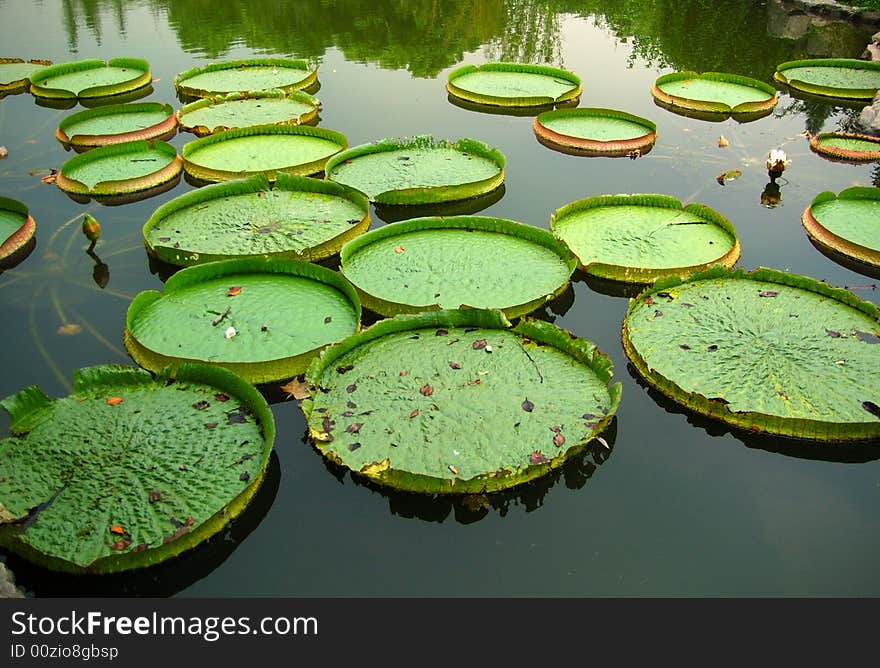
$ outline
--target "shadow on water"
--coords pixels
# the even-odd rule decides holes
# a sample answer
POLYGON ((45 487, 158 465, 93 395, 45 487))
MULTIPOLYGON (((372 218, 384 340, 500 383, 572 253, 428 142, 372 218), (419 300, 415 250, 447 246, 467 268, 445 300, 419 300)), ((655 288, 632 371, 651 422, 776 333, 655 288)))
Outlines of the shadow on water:
POLYGON ((22 247, 7 257, 0 260, 0 274, 15 267, 20 264, 29 257, 36 247, 36 238, 35 236, 22 247))
POLYGON ((488 193, 467 199, 444 203, 425 205, 386 205, 378 204, 374 205, 375 216, 387 223, 392 223, 419 217, 470 215, 476 214, 501 200, 506 192, 504 183, 488 193))
POLYGON ((649 284, 635 283, 630 283, 601 278, 590 275, 578 268, 572 278, 575 280, 584 282, 590 289, 597 293, 612 297, 629 298, 635 298, 642 292, 649 287, 649 284))
POLYGON ((31 596, 37 591, 39 596, 55 597, 134 596, 164 597, 171 596, 187 588, 208 575, 224 562, 261 522, 273 504, 280 484, 281 470, 277 454, 272 451, 262 485, 244 511, 217 534, 197 547, 163 563, 129 573, 105 575, 74 575, 46 570, 10 553, 6 559, 7 566, 14 572, 17 584, 31 596))
POLYGON ((552 103, 538 106, 522 107, 517 107, 483 104, 473 102, 448 94, 447 99, 452 105, 465 110, 480 113, 509 116, 518 117, 533 117, 538 115, 543 112, 559 109, 576 108, 580 101, 580 97, 556 104, 552 103))
MULTIPOLYGON (((848 256, 821 244, 808 235, 808 239, 815 248, 826 257, 838 264, 850 270, 870 278, 880 279, 880 267, 857 261, 855 258, 848 256)), ((871 288, 876 290, 876 285, 871 288)), ((843 287, 849 289, 847 285, 843 287)))

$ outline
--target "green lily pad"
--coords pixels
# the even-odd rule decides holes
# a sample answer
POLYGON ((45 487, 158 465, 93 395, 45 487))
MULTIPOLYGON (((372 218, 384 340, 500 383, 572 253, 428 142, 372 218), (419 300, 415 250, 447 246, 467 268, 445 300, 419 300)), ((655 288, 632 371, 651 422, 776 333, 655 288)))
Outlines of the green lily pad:
POLYGON ((839 196, 827 191, 819 194, 802 214, 802 224, 811 238, 821 246, 842 254, 858 262, 865 263, 875 268, 880 268, 880 192, 880 188, 872 187, 854 187, 842 191, 839 196))
POLYGON ((690 71, 683 71, 663 75, 657 78, 652 88, 652 94, 659 105, 677 112, 694 112, 716 116, 721 119, 731 116, 738 120, 750 120, 769 114, 775 106, 778 98, 775 90, 769 84, 747 77, 733 74, 714 72, 698 73, 690 71))
POLYGON ((226 130, 257 125, 279 124, 307 124, 316 118, 320 103, 316 98, 302 91, 293 91, 287 94, 279 90, 261 91, 263 92, 233 93, 226 96, 202 99, 185 106, 178 112, 178 119, 182 129, 200 136, 204 136, 226 130))
POLYGON ((194 98, 213 97, 230 93, 278 89, 286 92, 308 88, 317 82, 317 70, 305 60, 299 60, 279 58, 254 58, 228 61, 210 64, 203 67, 195 67, 177 74, 174 79, 175 88, 179 95, 194 98))
POLYGON ((133 58, 116 58, 105 62, 101 60, 84 60, 56 64, 41 70, 32 75, 30 90, 35 97, 62 100, 103 98, 130 92, 149 85, 152 79, 149 64, 145 60, 133 58))
POLYGON ((320 260, 336 254, 345 242, 367 231, 370 225, 369 204, 363 196, 337 184, 310 178, 278 174, 274 184, 262 175, 212 185, 188 192, 159 207, 145 224, 143 234, 147 251, 167 263, 186 266, 218 260, 259 255, 310 261, 320 260))
POLYGON ((850 293, 809 278, 763 268, 750 273, 714 268, 683 281, 676 278, 661 279, 631 302, 623 325, 622 338, 626 354, 641 376, 652 386, 693 411, 744 429, 813 440, 842 441, 870 439, 880 436, 880 344, 880 309, 850 293))
POLYGON ((47 60, 33 60, 27 61, 15 58, 0 58, 0 97, 9 94, 28 91, 30 83, 30 77, 53 63, 47 60))
POLYGON ((430 134, 408 138, 387 139, 354 147, 331 158, 325 168, 327 178, 360 191, 372 201, 380 204, 395 205, 431 204, 470 198, 493 191, 503 183, 505 159, 501 152, 473 139, 460 139, 455 142, 434 139, 430 134))
POLYGON ((843 59, 827 58, 790 61, 781 63, 774 74, 774 79, 796 91, 820 96, 847 99, 871 100, 880 88, 880 62, 867 61, 856 59, 843 59))
POLYGON ((551 218, 550 227, 555 236, 565 242, 577 257, 581 269, 594 277, 632 283, 647 283, 666 275, 687 276, 716 263, 731 268, 740 257, 740 247, 734 227, 722 216, 706 206, 694 203, 685 207, 675 198, 664 195, 606 195, 588 198, 571 203, 557 210, 551 218))
POLYGON ((466 65, 453 70, 448 76, 447 91, 451 95, 476 104, 512 107, 537 107, 561 103, 579 98, 582 91, 580 78, 565 70, 548 66, 514 63, 494 62, 478 66, 466 65))
POLYGON ((222 181, 258 174, 262 174, 272 179, 279 173, 306 176, 322 172, 329 158, 347 147, 347 140, 343 134, 330 130, 307 126, 275 125, 262 125, 219 132, 188 143, 182 149, 185 171, 197 181, 211 182, 222 181))
POLYGON ((175 184, 184 166, 173 145, 160 141, 149 142, 142 140, 100 147, 74 157, 66 162, 56 177, 56 185, 75 199, 87 201, 89 197, 101 200, 115 201, 144 193, 152 194, 175 184))
POLYGON ((52 400, 34 385, 0 402, 10 415, 13 436, 0 442, 0 544, 47 568, 78 573, 107 573, 151 566, 188 550, 217 533, 244 509, 261 484, 274 441, 274 420, 265 400, 257 391, 230 372, 202 365, 187 365, 178 369, 176 383, 162 373, 156 378, 137 368, 117 366, 92 367, 76 371, 72 396, 52 400))
POLYGON ((248 258, 207 263, 181 270, 167 281, 162 292, 146 291, 139 294, 128 308, 124 342, 133 359, 141 366, 152 371, 189 361, 208 362, 235 372, 249 382, 262 383, 289 378, 304 372, 309 362, 324 347, 356 332, 359 328, 361 309, 355 290, 334 271, 309 263, 273 258, 248 258))
POLYGON ((621 383, 611 384, 612 363, 591 344, 548 323, 523 319, 515 328, 497 311, 465 310, 434 312, 385 320, 325 351, 310 367, 305 379, 318 389, 302 405, 314 443, 323 456, 374 482, 394 488, 425 493, 473 493, 507 488, 551 472, 602 432, 613 417, 621 397, 621 383))
POLYGON ((641 154, 648 153, 656 140, 656 125, 649 120, 620 111, 600 108, 576 108, 543 112, 536 117, 533 123, 533 131, 541 143, 560 151, 586 155, 624 156, 637 151, 641 154))
POLYGON ((29 209, 22 203, 11 198, 0 197, 0 262, 10 260, 17 253, 22 251, 34 237, 35 229, 35 221, 29 214, 29 209))
POLYGON ((835 160, 850 162, 863 162, 880 160, 880 137, 855 133, 833 132, 827 132, 814 135, 810 138, 810 145, 813 150, 823 156, 835 160))
POLYGON ((176 133, 177 121, 173 108, 167 104, 149 102, 142 103, 104 106, 75 113, 62 120, 56 132, 56 138, 67 148, 71 147, 78 151, 83 151, 102 146, 130 141, 164 139, 168 139, 176 133))
POLYGON ((568 249, 545 230, 509 220, 476 216, 419 218, 381 227, 349 242, 342 248, 340 272, 357 288, 363 304, 375 312, 385 315, 464 307, 502 310, 511 318, 529 313, 559 294, 566 288, 576 263, 568 249))

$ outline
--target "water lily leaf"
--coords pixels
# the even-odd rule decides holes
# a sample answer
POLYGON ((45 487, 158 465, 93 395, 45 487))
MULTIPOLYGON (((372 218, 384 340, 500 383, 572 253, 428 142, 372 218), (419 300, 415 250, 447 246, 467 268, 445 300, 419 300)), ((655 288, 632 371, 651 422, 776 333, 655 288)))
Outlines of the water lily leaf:
POLYGON ((177 121, 172 105, 151 102, 103 106, 78 112, 63 119, 56 130, 56 138, 67 148, 72 148, 78 152, 105 145, 141 140, 169 139, 176 133, 177 121))
POLYGON ((20 257, 33 238, 36 228, 35 220, 30 216, 28 208, 22 203, 10 198, 0 197, 0 263, 9 264, 14 264, 16 259, 20 257))
POLYGON ((212 63, 203 67, 195 67, 180 73, 174 77, 174 86, 180 96, 202 98, 237 92, 260 91, 275 89, 286 91, 300 90, 312 87, 317 81, 317 71, 305 60, 274 58, 253 58, 212 63))
POLYGON ((72 572, 104 573, 139 568, 158 563, 191 548, 217 532, 246 506, 262 479, 274 439, 274 420, 261 394, 234 374, 202 365, 186 365, 177 370, 177 382, 130 367, 92 367, 76 372, 72 396, 51 400, 33 386, 0 402, 11 415, 13 436, 0 442, 0 507, 5 508, 0 527, 0 544, 47 568, 72 572), (255 417, 244 424, 227 425, 224 419, 209 433, 200 428, 205 417, 222 417, 231 404, 255 417), (202 399, 212 404, 205 412, 187 409, 202 399), (224 404, 211 401, 220 390, 231 398, 224 404), (108 394, 126 398, 124 403, 109 405, 108 394))
POLYGON ((721 185, 724 186, 727 182, 735 180, 742 176, 741 170, 737 169, 732 169, 727 171, 726 171, 716 177, 716 181, 721 185))
POLYGON ((617 110, 598 108, 578 108, 547 111, 538 115, 533 122, 533 130, 539 142, 553 149, 578 155, 627 156, 637 151, 639 156, 648 153, 656 140, 656 126, 652 121, 617 110))
POLYGON ((880 86, 880 63, 856 59, 834 58, 822 58, 790 61, 779 64, 773 78, 794 91, 834 98, 871 100, 880 86))
POLYGON ((834 132, 826 132, 810 136, 810 148, 824 157, 835 161, 854 162, 880 161, 880 137, 856 133, 834 132))
POLYGON ((657 104, 674 112, 688 115, 690 111, 706 115, 711 120, 722 120, 731 116, 741 122, 765 116, 771 112, 778 100, 775 89, 770 85, 752 78, 734 74, 717 72, 698 73, 690 71, 682 71, 663 75, 657 78, 652 88, 652 94, 657 104))
POLYGON ((42 69, 30 75, 30 91, 35 97, 58 100, 93 99, 118 95, 145 88, 149 85, 152 78, 148 62, 142 59, 132 58, 115 58, 106 62, 99 60, 85 60, 60 63, 42 69))
POLYGON ((880 211, 880 188, 854 187, 842 191, 839 195, 829 192, 820 193, 807 208, 802 215, 802 223, 808 234, 820 247, 835 251, 860 263, 864 263, 872 267, 880 267, 880 227, 877 222, 880 211))
POLYGON ((0 97, 14 93, 27 92, 30 82, 30 77, 50 65, 52 61, 44 60, 32 60, 27 62, 22 59, 14 58, 0 58, 0 97))
POLYGON ((288 93, 277 89, 262 91, 252 91, 208 98, 186 105, 178 112, 177 116, 181 129, 203 136, 226 130, 257 125, 284 124, 307 124, 316 119, 320 102, 312 96, 302 91, 292 91, 288 93))
POLYGON ((453 70, 448 76, 447 87, 449 94, 466 101, 478 104, 516 108, 538 107, 576 100, 582 92, 580 78, 571 72, 550 66, 516 63, 494 62, 478 66, 466 65, 453 70))

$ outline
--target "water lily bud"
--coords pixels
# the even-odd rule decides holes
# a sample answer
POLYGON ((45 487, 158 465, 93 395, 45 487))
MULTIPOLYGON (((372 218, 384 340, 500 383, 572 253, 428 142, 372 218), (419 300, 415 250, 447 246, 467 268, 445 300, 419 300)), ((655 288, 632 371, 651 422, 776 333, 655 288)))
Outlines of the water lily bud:
POLYGON ((87 239, 93 242, 99 238, 101 234, 101 227, 99 222, 94 217, 86 213, 82 223, 82 230, 87 239))

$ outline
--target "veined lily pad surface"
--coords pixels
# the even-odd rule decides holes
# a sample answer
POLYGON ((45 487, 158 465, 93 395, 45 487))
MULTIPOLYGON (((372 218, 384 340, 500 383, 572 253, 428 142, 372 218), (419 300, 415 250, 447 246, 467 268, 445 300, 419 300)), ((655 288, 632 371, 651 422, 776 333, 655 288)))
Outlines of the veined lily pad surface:
POLYGON ((716 114, 723 118, 727 116, 756 118, 771 112, 777 102, 777 95, 773 87, 765 83, 751 78, 733 74, 714 72, 699 73, 688 71, 671 73, 658 77, 652 88, 652 94, 659 104, 674 111, 687 111, 716 114))
POLYGON ((548 66, 501 62, 484 64, 480 66, 466 65, 453 70, 448 76, 447 91, 453 96, 479 104, 513 107, 533 107, 564 102, 578 98, 582 91, 580 79, 574 74, 565 70, 548 66))
POLYGON ((684 281, 675 278, 661 279, 630 303, 623 327, 624 350, 640 375, 661 392, 694 411, 742 428, 806 439, 832 441, 871 439, 880 436, 880 344, 880 311, 875 305, 862 301, 850 293, 813 279, 761 268, 750 273, 715 268, 684 281))
POLYGON ((846 99, 872 99, 880 87, 880 63, 855 59, 837 59, 829 58, 792 61, 779 64, 773 78, 795 90, 815 95, 846 99))
POLYGON ((331 158, 326 165, 326 178, 356 189, 366 195, 370 200, 381 204, 398 205, 430 204, 470 198, 493 191, 503 183, 505 159, 499 151, 473 139, 463 139, 451 142, 424 135, 410 138, 390 139, 354 147, 331 158))
POLYGON ((578 258, 582 270, 596 277, 624 282, 647 283, 666 275, 686 276, 714 264, 732 267, 740 256, 740 247, 735 230, 729 221, 708 207, 694 203, 685 207, 675 198, 664 195, 607 195, 588 198, 566 205, 552 215, 550 226, 554 234, 568 245, 578 258))
POLYGON ((363 196, 337 184, 310 178, 279 174, 273 184, 263 175, 211 185, 186 193, 159 207, 146 223, 143 233, 147 250, 161 260, 172 264, 187 266, 222 259, 259 255, 314 261, 336 254, 345 242, 366 231, 370 227, 369 204, 363 196))
POLYGON ((176 133, 177 120, 171 105, 152 102, 104 106, 75 113, 62 120, 56 132, 56 138, 65 146, 80 151, 110 144, 141 140, 168 139, 176 133))
POLYGON ((244 93, 233 93, 221 97, 205 98, 185 106, 177 113, 181 128, 200 136, 204 136, 226 130, 257 125, 279 124, 305 124, 315 119, 320 105, 318 99, 302 91, 293 91, 288 93, 278 90, 244 93))
POLYGON ((115 58, 106 62, 99 60, 84 60, 56 64, 41 70, 30 77, 31 83, 30 91, 35 97, 54 99, 86 99, 108 97, 130 92, 149 85, 152 78, 149 65, 145 60, 133 58, 115 58))
POLYGON ((305 176, 320 173, 330 157, 347 147, 347 140, 340 132, 307 126, 273 125, 263 125, 220 132, 188 143, 183 148, 184 168, 189 175, 200 181, 213 182, 222 181, 259 174, 272 178, 279 172, 305 176))
POLYGON ((144 192, 152 192, 174 183, 181 173, 183 164, 174 147, 162 141, 149 142, 142 140, 105 146, 74 157, 66 162, 56 177, 56 185, 73 197, 82 199, 126 196, 144 192))
POLYGON ((8 94, 27 91, 30 84, 30 77, 41 70, 52 64, 49 60, 34 60, 26 61, 22 59, 6 58, 0 58, 0 97, 8 94))
POLYGON ((404 490, 428 493, 469 493, 504 489, 540 476, 557 467, 602 432, 612 418, 621 397, 620 383, 611 384, 612 363, 588 341, 573 338, 566 332, 545 322, 523 320, 514 328, 496 311, 466 310, 399 316, 383 321, 325 351, 310 367, 306 379, 318 389, 302 405, 308 421, 310 436, 324 456, 377 483, 404 490))
POLYGON ((8 259, 25 247, 33 238, 36 226, 34 220, 29 214, 28 208, 22 203, 16 200, 0 197, 0 262, 8 259))
POLYGON ((577 264, 568 249, 545 230, 509 220, 476 216, 416 218, 379 228, 346 244, 340 255, 342 273, 357 289, 364 305, 380 314, 387 315, 463 307, 501 309, 510 317, 517 317, 535 309, 564 290, 577 264))
POLYGON ((822 156, 837 160, 855 162, 875 161, 880 160, 880 137, 854 133, 832 132, 814 134, 810 140, 810 147, 822 156))
POLYGON ((47 568, 72 572, 106 573, 144 567, 164 561, 208 539, 242 511, 260 485, 274 441, 274 418, 261 394, 232 373, 203 365, 189 365, 178 369, 176 383, 163 375, 156 378, 137 368, 116 366, 92 367, 77 371, 71 396, 52 400, 34 385, 0 402, 10 415, 13 437, 0 441, 0 544, 47 568))
POLYGON ((162 292, 148 291, 140 293, 128 308, 124 343, 135 362, 151 371, 188 361, 208 362, 230 369, 254 384, 284 379, 302 373, 320 349, 357 332, 360 319, 360 305, 355 290, 335 272, 313 264, 281 259, 252 258, 209 263, 181 270, 167 281, 162 292))
POLYGON ((549 111, 539 114, 533 122, 533 129, 537 138, 546 145, 565 152, 574 152, 590 155, 623 156, 637 150, 644 154, 652 147, 656 139, 656 125, 649 120, 620 111, 600 108, 579 108, 549 111))
POLYGON ((843 254, 859 262, 868 264, 876 268, 880 268, 880 188, 854 187, 842 191, 838 196, 831 192, 820 193, 802 215, 802 222, 809 235, 820 245, 843 254))
POLYGON ((257 58, 220 62, 201 67, 194 67, 175 76, 174 85, 179 95, 202 98, 231 93, 277 89, 284 91, 300 90, 312 86, 317 80, 317 70, 305 60, 274 58, 257 58))

